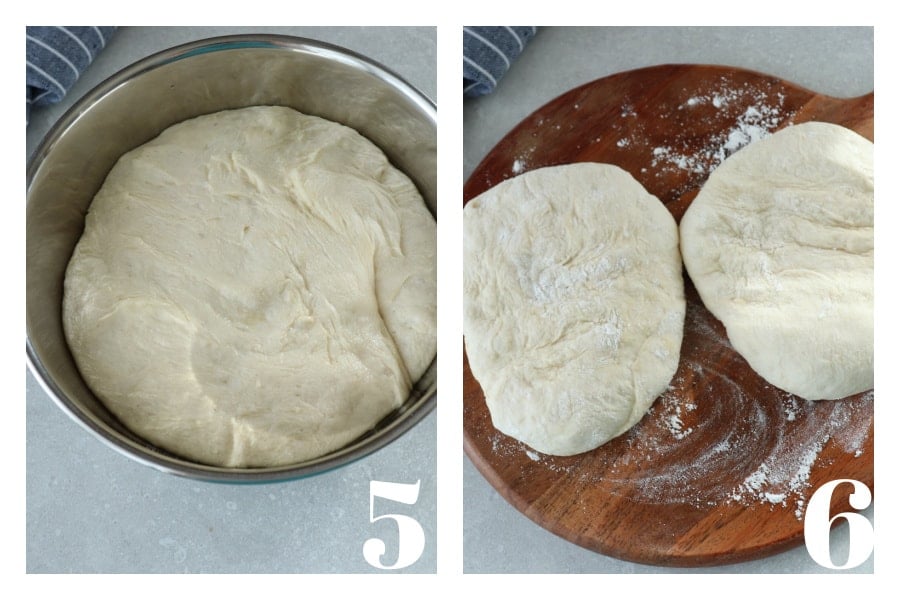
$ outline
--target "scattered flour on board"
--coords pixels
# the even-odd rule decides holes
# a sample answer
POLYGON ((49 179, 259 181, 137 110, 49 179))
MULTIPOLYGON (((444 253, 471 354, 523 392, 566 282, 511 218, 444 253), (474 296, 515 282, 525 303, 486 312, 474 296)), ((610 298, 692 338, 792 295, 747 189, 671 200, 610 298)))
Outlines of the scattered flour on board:
MULTIPOLYGON (((628 452, 605 458, 604 482, 623 485, 638 500, 656 503, 686 503, 699 506, 735 503, 747 506, 755 504, 792 508, 797 519, 802 519, 810 490, 810 476, 825 447, 830 444, 853 457, 861 457, 871 425, 873 392, 851 401, 811 402, 772 389, 780 401, 765 405, 745 395, 738 383, 709 366, 689 362, 639 425, 623 435, 628 452), (714 437, 699 434, 714 422, 731 424, 714 437), (696 384, 705 389, 684 392, 696 384)), ((658 176, 680 170, 705 177, 736 151, 768 136, 777 128, 791 121, 792 113, 785 109, 785 95, 745 84, 736 85, 724 78, 714 90, 690 97, 672 110, 685 119, 695 114, 735 115, 731 126, 704 139, 698 150, 696 140, 675 138, 661 145, 649 144, 641 124, 630 124, 628 134, 615 137, 617 148, 648 147, 650 164, 658 176)), ((490 439, 494 456, 510 458, 523 452, 537 468, 585 479, 599 476, 580 472, 578 457, 555 457, 542 454, 495 431, 490 439)), ((513 176, 527 171, 536 147, 524 149, 510 165, 513 176)), ((628 102, 620 109, 620 118, 631 122, 638 114, 628 102)), ((729 345, 727 339, 708 331, 715 343, 729 345)), ((603 138, 598 135, 591 142, 600 143, 603 138)))
POLYGON ((738 118, 734 126, 729 130, 713 138, 712 142, 706 145, 698 151, 687 153, 677 147, 667 146, 658 146, 652 149, 652 166, 672 167, 698 174, 708 175, 729 156, 745 146, 769 136, 782 120, 780 106, 757 105, 748 107, 738 118))
MULTIPOLYGON (((872 421, 859 417, 867 412, 871 415, 872 391, 856 400, 816 403, 784 394, 782 400, 790 409, 770 411, 756 405, 756 401, 740 393, 726 400, 736 402, 737 406, 720 412, 685 401, 677 390, 685 381, 677 381, 659 399, 645 421, 625 435, 629 450, 617 456, 599 459, 600 464, 607 463, 604 475, 580 472, 577 457, 555 457, 542 454, 498 433, 492 439, 494 453, 499 456, 511 456, 522 452, 540 468, 578 478, 582 484, 600 483, 623 487, 634 500, 659 504, 687 504, 700 507, 734 503, 744 506, 757 504, 778 506, 791 509, 798 520, 802 520, 807 499, 811 492, 810 475, 827 444, 836 444, 840 451, 856 457, 860 456, 872 421), (733 420, 733 427, 716 438, 694 443, 691 437, 715 420, 733 420), (794 425, 787 431, 787 415, 793 415, 794 425), (699 412, 710 417, 698 417, 699 412)), ((706 398, 703 403, 720 404, 725 398, 706 398)))
MULTIPOLYGON (((510 170, 513 176, 519 175, 532 168, 533 156, 538 149, 537 145, 531 145, 520 150, 513 159, 510 170)), ((541 119, 541 124, 544 122, 541 119)))
MULTIPOLYGON (((547 456, 495 431, 491 440, 494 455, 509 458, 524 453, 536 467, 576 478, 580 485, 599 484, 610 490, 621 489, 636 501, 658 504, 687 504, 699 507, 727 504, 777 506, 791 511, 801 521, 811 490, 810 476, 817 466, 828 466, 822 452, 828 446, 830 456, 841 453, 857 458, 862 456, 872 423, 873 391, 849 401, 806 401, 767 385, 763 391, 764 399, 749 397, 739 383, 713 365, 697 362, 686 356, 673 381, 640 423, 611 444, 618 444, 616 451, 605 453, 602 447, 592 454, 586 470, 579 469, 581 458, 547 456)), ((702 311, 689 305, 685 326, 700 332, 713 345, 730 346, 727 339, 712 329, 702 311)))
POLYGON ((571 473, 574 467, 571 465, 565 465, 559 464, 556 458, 551 456, 542 454, 530 448, 523 443, 506 436, 495 430, 491 434, 490 438, 492 454, 499 457, 510 458, 523 452, 532 461, 538 464, 541 468, 560 473, 571 473))
POLYGON ((525 161, 518 157, 513 163, 512 170, 513 174, 517 175, 522 173, 524 171, 527 164, 525 161))
MULTIPOLYGON (((676 135, 662 144, 652 141, 633 104, 627 99, 619 109, 619 120, 610 126, 618 149, 637 148, 648 148, 648 164, 655 170, 657 177, 674 172, 682 171, 706 177, 729 156, 749 144, 767 137, 780 126, 791 121, 793 114, 785 108, 786 95, 746 83, 737 84, 724 77, 706 93, 695 95, 677 105, 659 107, 664 112, 656 116, 666 119, 692 120, 715 122, 727 117, 731 124, 723 130, 717 130, 699 142, 690 134, 676 135), (711 108, 716 121, 712 121, 709 112, 711 108)), ((509 170, 513 176, 521 174, 533 167, 533 156, 538 147, 533 146, 523 149, 514 156, 509 170)), ((559 131, 564 127, 561 123, 541 117, 534 122, 535 128, 559 131)), ((603 143, 603 136, 596 135, 583 144, 603 143)), ((568 131, 575 128, 575 122, 565 124, 568 131)), ((573 109, 578 110, 583 107, 575 102, 573 109)), ((640 172, 648 171, 646 166, 640 172)))
MULTIPOLYGON (((717 129, 698 142, 694 128, 685 128, 685 135, 677 134, 662 144, 652 141, 641 124, 629 124, 627 135, 618 138, 617 148, 639 147, 649 149, 648 161, 658 177, 671 172, 683 171, 698 175, 707 176, 729 156, 750 143, 763 139, 784 123, 789 122, 792 115, 785 107, 784 93, 775 93, 746 83, 738 85, 723 77, 709 93, 692 96, 674 108, 661 106, 659 117, 681 121, 697 120, 708 123, 731 118, 730 125, 723 130, 717 129)), ((620 118, 625 119, 636 115, 633 107, 627 103, 620 110, 620 118)))
POLYGON ((709 105, 723 111, 736 104, 750 104, 737 117, 733 125, 727 130, 713 135, 699 150, 687 151, 685 145, 674 144, 653 147, 651 165, 662 169, 673 168, 707 176, 729 156, 745 146, 769 136, 784 120, 787 115, 784 110, 785 95, 778 93, 772 99, 767 92, 750 86, 730 87, 722 81, 722 87, 706 95, 694 96, 677 108, 688 111, 700 106, 709 105))

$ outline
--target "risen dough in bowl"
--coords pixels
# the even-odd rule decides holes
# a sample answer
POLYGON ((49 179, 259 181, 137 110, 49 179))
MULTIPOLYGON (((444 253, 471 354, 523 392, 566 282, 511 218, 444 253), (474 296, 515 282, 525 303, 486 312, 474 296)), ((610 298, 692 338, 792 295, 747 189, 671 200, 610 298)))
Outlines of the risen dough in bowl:
POLYGON ((843 398, 873 388, 873 221, 874 215, 873 144, 855 132, 837 125, 812 122, 786 128, 735 153, 713 172, 684 215, 680 226, 684 264, 706 307, 723 323, 733 346, 759 375, 778 388, 811 400, 843 398))
POLYGON ((351 128, 281 107, 254 107, 212 114, 180 123, 118 160, 89 208, 83 235, 67 268, 63 308, 65 334, 81 373, 94 392, 127 427, 150 442, 193 461, 231 467, 278 466, 325 455, 358 437, 407 398, 411 385, 425 370, 436 353, 435 221, 411 181, 390 165, 381 151, 351 128))
POLYGON ((676 222, 664 206, 625 171, 610 164, 580 163, 539 169, 509 179, 471 200, 464 209, 464 329, 466 350, 472 374, 480 382, 495 428, 546 454, 567 455, 588 451, 625 432, 640 420, 657 397, 666 389, 678 366, 685 313, 682 273, 676 222))

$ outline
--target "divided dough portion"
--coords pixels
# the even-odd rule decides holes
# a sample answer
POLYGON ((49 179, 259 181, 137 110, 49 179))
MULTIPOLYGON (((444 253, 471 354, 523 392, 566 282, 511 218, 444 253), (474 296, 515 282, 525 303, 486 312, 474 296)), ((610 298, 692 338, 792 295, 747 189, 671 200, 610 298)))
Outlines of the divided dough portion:
POLYGON ((873 388, 873 216, 874 212, 873 144, 855 132, 833 124, 810 122, 786 128, 735 153, 713 172, 680 222, 684 264, 706 307, 723 323, 733 346, 759 375, 780 389, 811 400, 841 398, 873 388))
POLYGON ((351 128, 281 107, 254 107, 208 115, 177 124, 119 160, 91 204, 83 232, 65 276, 64 327, 73 355, 87 383, 117 417, 136 434, 169 451, 200 462, 230 467, 262 467, 295 463, 323 455, 357 438, 403 402, 436 353, 436 223, 411 181, 392 166, 381 151, 351 128))
POLYGON ((677 368, 686 313, 677 226, 669 211, 624 170, 608 164, 579 163, 534 170, 509 179, 471 200, 464 209, 464 332, 470 369, 482 387, 495 428, 541 452, 556 455, 571 455, 591 450, 630 429, 667 387, 677 368))

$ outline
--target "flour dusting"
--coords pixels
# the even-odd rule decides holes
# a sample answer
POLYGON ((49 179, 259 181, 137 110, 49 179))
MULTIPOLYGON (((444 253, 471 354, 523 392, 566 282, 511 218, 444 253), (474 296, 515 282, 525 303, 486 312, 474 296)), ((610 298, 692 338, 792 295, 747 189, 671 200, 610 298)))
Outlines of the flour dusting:
MULTIPOLYGON (((648 163, 655 169, 657 178, 678 171, 706 177, 729 156, 747 145, 765 138, 782 125, 791 121, 792 113, 785 108, 785 94, 747 83, 738 84, 722 77, 708 93, 694 95, 674 107, 664 104, 656 108, 660 111, 656 116, 669 121, 686 124, 682 130, 664 141, 649 136, 642 124, 629 121, 613 125, 614 129, 628 128, 627 135, 618 138, 617 147, 621 149, 632 147, 646 148, 648 163), (724 122, 726 127, 712 126, 724 122), (699 133, 711 129, 712 133, 699 133)), ((620 109, 620 118, 624 119, 636 116, 635 110, 629 103, 620 109)))
MULTIPOLYGON (((849 400, 815 402, 804 400, 766 384, 759 398, 749 396, 742 385, 714 363, 691 359, 692 349, 686 348, 687 355, 670 385, 639 424, 613 443, 617 450, 606 453, 602 447, 590 455, 591 469, 578 469, 580 457, 553 457, 536 452, 521 443, 498 433, 492 441, 495 455, 510 456, 524 452, 537 467, 577 478, 581 485, 601 484, 610 489, 620 489, 636 501, 659 504, 687 504, 699 507, 729 504, 775 506, 791 510, 798 520, 802 520, 811 488, 811 473, 837 452, 857 458, 863 455, 872 422, 874 395, 871 391, 849 400)), ((726 338, 716 331, 702 311, 689 303, 685 327, 700 333, 704 343, 732 350, 726 338)))
MULTIPOLYGON (((685 330, 694 332, 695 345, 685 344, 680 367, 667 390, 659 397, 643 420, 628 432, 592 453, 571 457, 546 456, 494 430, 490 438, 492 453, 501 460, 526 455, 529 469, 549 471, 567 478, 577 478, 580 485, 602 484, 605 489, 620 490, 638 502, 708 506, 731 504, 789 509, 802 521, 811 490, 811 475, 837 453, 862 458, 872 424, 874 395, 872 391, 850 400, 816 402, 803 400, 766 384, 759 394, 747 394, 744 383, 734 380, 727 365, 691 357, 711 355, 708 348, 720 349, 723 357, 735 355, 727 338, 698 308, 689 304, 685 330), (591 466, 579 468, 583 460, 591 466)), ((632 102, 624 101, 612 126, 583 140, 587 144, 607 144, 624 153, 645 152, 646 166, 639 170, 673 182, 672 176, 688 175, 691 181, 679 193, 692 188, 734 153, 792 123, 793 115, 783 94, 761 84, 737 83, 724 77, 700 93, 659 106, 654 116, 674 125, 665 138, 647 130, 632 102)), ((564 276, 548 270, 535 289, 535 298, 548 300, 598 274, 573 270, 564 276)), ((535 146, 520 149, 510 168, 515 176, 536 166, 535 146)), ((616 344, 620 324, 612 317, 603 326, 601 347, 616 344)), ((539 119, 536 127, 558 130, 560 125, 539 119)), ((602 271, 622 265, 594 265, 602 271)))
POLYGON ((777 94, 771 99, 766 92, 747 86, 729 89, 723 82, 723 87, 712 94, 693 97, 680 106, 678 110, 689 110, 699 106, 710 105, 715 108, 724 110, 738 101, 742 104, 750 102, 743 112, 739 114, 730 128, 708 138, 699 150, 688 150, 686 141, 675 140, 672 145, 656 146, 651 151, 652 156, 651 164, 664 170, 671 169, 685 170, 696 174, 707 175, 717 168, 727 157, 746 146, 769 136, 785 119, 784 103, 785 99, 783 94, 777 94))
MULTIPOLYGON (((850 400, 836 401, 807 401, 767 385, 758 398, 747 395, 744 386, 714 364, 698 362, 691 358, 692 350, 688 348, 680 368, 668 390, 658 399, 645 419, 626 436, 631 456, 623 461, 615 460, 603 479, 631 486, 631 493, 644 500, 657 503, 686 503, 698 506, 734 503, 747 506, 759 503, 793 508, 800 520, 809 493, 811 471, 821 462, 823 450, 830 444, 855 458, 861 456, 871 427, 874 397, 872 391, 850 400)), ((700 309, 689 304, 685 329, 699 332, 707 344, 731 351, 729 340, 716 331, 700 309)))

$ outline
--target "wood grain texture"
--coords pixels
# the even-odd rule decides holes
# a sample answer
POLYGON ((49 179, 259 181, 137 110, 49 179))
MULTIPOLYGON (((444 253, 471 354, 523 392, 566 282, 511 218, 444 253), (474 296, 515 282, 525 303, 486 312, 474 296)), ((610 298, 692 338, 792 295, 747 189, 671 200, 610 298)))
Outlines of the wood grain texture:
MULTIPOLYGON (((873 489, 873 392, 834 402, 806 402, 773 387, 760 378, 732 348, 721 324, 706 310, 685 273, 688 307, 679 368, 668 390, 634 429, 593 451, 570 457, 543 456, 493 428, 481 389, 463 355, 464 447, 472 462, 503 497, 540 526, 583 547, 624 560, 664 566, 703 566, 732 563, 764 557, 803 544, 803 513, 810 494, 826 481, 843 478, 858 479, 873 489)), ((743 136, 812 120, 838 123, 873 140, 873 94, 851 99, 828 98, 766 74, 709 65, 664 65, 613 75, 573 89, 540 108, 512 130, 477 167, 464 187, 464 203, 505 179, 539 167, 585 161, 613 163, 627 170, 679 220, 707 177, 743 136)), ((833 496, 832 511, 850 511, 846 490, 833 496)))

